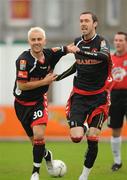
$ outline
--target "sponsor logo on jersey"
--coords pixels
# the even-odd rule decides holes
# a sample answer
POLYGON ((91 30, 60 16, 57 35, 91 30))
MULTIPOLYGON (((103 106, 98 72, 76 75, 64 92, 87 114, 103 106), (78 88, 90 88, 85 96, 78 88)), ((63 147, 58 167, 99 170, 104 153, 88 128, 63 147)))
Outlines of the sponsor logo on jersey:
POLYGON ((90 47, 86 46, 82 46, 82 49, 90 49, 90 47))
POLYGON ((25 70, 26 68, 26 60, 20 60, 20 70, 25 70))
POLYGON ((18 77, 23 78, 27 78, 28 76, 28 72, 26 71, 18 71, 18 77))
POLYGON ((98 64, 102 62, 100 61, 95 60, 97 59, 78 59, 76 60, 77 64, 88 64, 86 65, 91 64, 91 65, 94 64, 98 64))
POLYGON ((47 69, 47 66, 40 66, 40 69, 47 69))

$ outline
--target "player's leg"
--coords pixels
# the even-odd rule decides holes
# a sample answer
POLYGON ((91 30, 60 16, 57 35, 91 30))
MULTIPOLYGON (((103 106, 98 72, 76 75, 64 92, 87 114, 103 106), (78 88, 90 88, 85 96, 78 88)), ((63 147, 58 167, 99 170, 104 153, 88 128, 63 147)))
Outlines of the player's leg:
POLYGON ((46 149, 45 147, 45 143, 44 138, 45 130, 46 126, 44 125, 40 125, 36 126, 33 126, 33 130, 34 136, 32 136, 30 137, 33 147, 33 169, 32 173, 31 180, 39 180, 39 173, 41 165, 43 158, 46 160, 46 166, 48 170, 52 168, 53 168, 52 157, 52 152, 46 149))
POLYGON ((41 166, 42 160, 44 156, 45 150, 45 139, 44 141, 45 127, 47 126, 43 125, 37 125, 33 126, 33 169, 32 174, 37 173, 39 174, 39 171, 41 166))
POLYGON ((41 164, 43 158, 44 158, 46 162, 46 166, 48 170, 49 169, 53 168, 52 158, 52 154, 51 151, 47 150, 45 147, 45 140, 44 142, 45 134, 45 129, 48 122, 47 102, 47 99, 45 95, 44 97, 44 102, 38 102, 38 103, 34 109, 32 114, 33 114, 32 118, 33 118, 31 125, 32 128, 33 126, 33 157, 34 163, 33 172, 32 172, 33 174, 37 172, 38 174, 41 164))
POLYGON ((113 97, 112 95, 112 103, 110 107, 109 115, 110 115, 108 123, 108 125, 111 129, 112 128, 111 144, 111 148, 113 156, 114 162, 111 168, 113 170, 111 171, 116 171, 122 167, 121 152, 121 144, 122 140, 121 136, 121 132, 123 124, 124 112, 123 104, 121 104, 120 98, 115 99, 113 98, 116 98, 115 93, 113 97))
POLYGON ((66 114, 69 126, 70 126, 70 135, 72 142, 77 143, 79 143, 82 139, 84 135, 84 134, 89 128, 87 122, 85 120, 87 117, 87 111, 86 113, 87 109, 83 107, 85 106, 84 104, 85 100, 83 100, 84 96, 76 94, 74 94, 69 98, 68 103, 66 107, 66 114))
POLYGON ((87 180, 90 172, 93 166, 97 156, 98 152, 98 143, 99 137, 101 130, 101 129, 103 122, 104 119, 102 118, 105 117, 101 114, 98 115, 94 117, 93 117, 92 121, 90 125, 89 131, 87 135, 87 142, 88 146, 87 150, 85 154, 84 164, 82 172, 79 178, 79 180, 87 180))
MULTIPOLYGON (((52 164, 53 159, 53 156, 51 151, 46 148, 45 149, 44 158, 46 162, 46 166, 48 170, 49 169, 53 168, 53 162, 52 164)), ((34 144, 33 137, 34 136, 30 137, 29 137, 32 144, 33 145, 34 144)))

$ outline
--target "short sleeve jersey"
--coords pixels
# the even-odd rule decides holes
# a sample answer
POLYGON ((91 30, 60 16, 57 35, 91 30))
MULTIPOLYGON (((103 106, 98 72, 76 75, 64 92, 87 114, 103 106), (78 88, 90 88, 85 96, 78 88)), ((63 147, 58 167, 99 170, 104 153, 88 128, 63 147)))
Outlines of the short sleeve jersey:
POLYGON ((31 55, 30 50, 25 51, 20 55, 16 61, 16 76, 15 85, 13 91, 14 96, 18 99, 24 101, 35 101, 41 98, 43 94, 47 92, 49 85, 45 85, 32 90, 29 90, 23 91, 18 88, 18 84, 17 81, 19 81, 26 82, 39 80, 44 78, 49 72, 53 71, 54 68, 57 63, 60 59, 60 58, 66 54, 66 47, 60 47, 62 48, 57 47, 59 48, 45 49, 43 49, 44 57, 45 57, 43 61, 41 62, 39 61, 31 55))
POLYGON ((111 55, 111 57, 113 62, 112 75, 114 80, 113 82, 114 84, 113 89, 127 89, 127 53, 121 56, 116 55, 116 54, 117 53, 111 55))
MULTIPOLYGON (((74 86, 78 88, 79 89, 87 91, 92 91, 101 89, 105 84, 106 81, 108 77, 109 69, 109 63, 107 60, 95 59, 90 59, 78 54, 75 54, 76 62, 76 73, 74 79, 74 86)), ((106 54, 107 52, 108 56, 110 52, 110 48, 108 42, 101 36, 96 34, 92 39, 88 41, 84 41, 83 37, 76 38, 74 42, 77 47, 79 47, 82 51, 95 52, 103 52, 106 54)))

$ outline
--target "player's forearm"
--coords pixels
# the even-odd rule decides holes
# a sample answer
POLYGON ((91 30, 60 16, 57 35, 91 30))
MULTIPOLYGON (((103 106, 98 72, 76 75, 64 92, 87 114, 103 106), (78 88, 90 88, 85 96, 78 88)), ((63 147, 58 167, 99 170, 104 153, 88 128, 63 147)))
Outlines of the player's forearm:
POLYGON ((95 59, 99 61, 107 61, 110 57, 109 53, 105 51, 95 52, 94 52, 80 51, 76 53, 79 54, 86 57, 86 58, 95 59))
POLYGON ((23 82, 18 82, 18 85, 19 89, 24 91, 31 90, 38 88, 45 85, 49 85, 48 84, 45 80, 46 79, 42 79, 42 80, 28 82, 22 83, 23 82))
POLYGON ((61 74, 57 76, 56 81, 59 81, 71 75, 76 72, 76 69, 75 64, 61 74))

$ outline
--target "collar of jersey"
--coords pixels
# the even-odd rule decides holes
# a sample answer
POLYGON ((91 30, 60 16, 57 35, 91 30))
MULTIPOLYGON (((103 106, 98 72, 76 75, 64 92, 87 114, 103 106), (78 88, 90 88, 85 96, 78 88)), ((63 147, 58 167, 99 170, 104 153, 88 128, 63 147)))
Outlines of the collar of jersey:
POLYGON ((95 39, 97 35, 96 33, 93 37, 87 40, 84 40, 83 35, 82 36, 82 40, 86 43, 87 43, 95 39))

